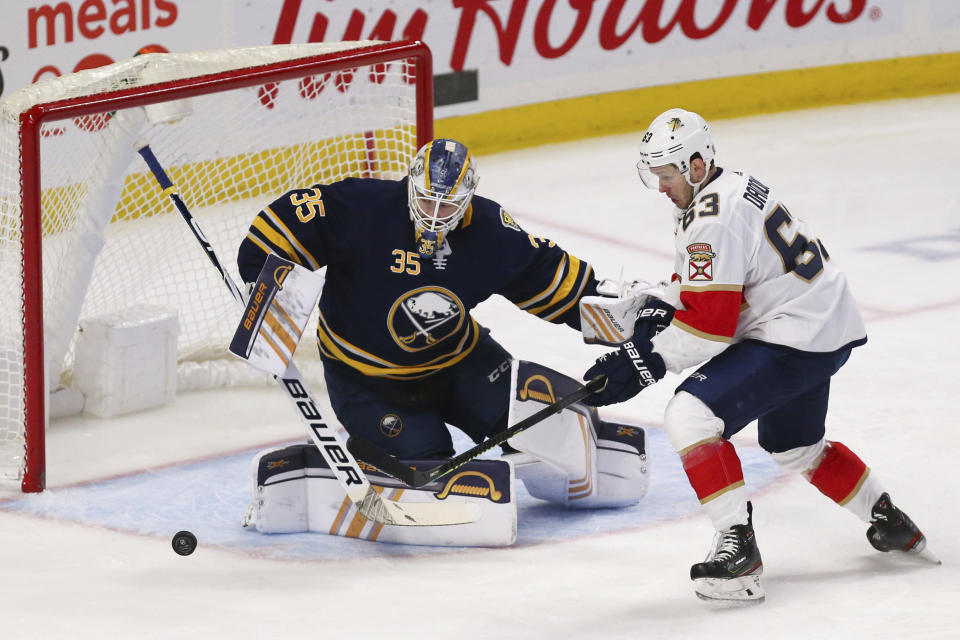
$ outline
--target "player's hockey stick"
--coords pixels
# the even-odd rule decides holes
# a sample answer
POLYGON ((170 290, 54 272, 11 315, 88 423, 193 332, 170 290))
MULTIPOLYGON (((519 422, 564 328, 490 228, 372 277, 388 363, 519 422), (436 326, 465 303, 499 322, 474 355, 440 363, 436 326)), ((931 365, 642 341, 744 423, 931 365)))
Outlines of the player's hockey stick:
POLYGON ((512 437, 532 427, 548 417, 581 400, 595 392, 602 390, 607 381, 606 376, 600 375, 590 380, 584 385, 514 425, 490 436, 478 445, 431 469, 419 470, 403 463, 373 443, 358 436, 352 436, 348 439, 347 447, 356 457, 412 487, 418 488, 442 478, 492 448, 504 443, 512 437))
MULTIPOLYGON (((449 525, 473 522, 480 518, 480 510, 475 504, 451 502, 400 503, 384 499, 372 486, 354 458, 349 452, 336 430, 338 424, 326 405, 320 405, 308 389, 295 365, 292 361, 284 374, 275 378, 297 411, 302 423, 306 426, 315 444, 360 514, 369 520, 385 524, 415 526, 449 525), (317 406, 323 406, 328 417, 324 419, 317 406)), ((246 295, 240 290, 221 264, 214 250, 147 143, 137 149, 164 193, 168 195, 219 273, 232 296, 242 305, 246 305, 246 295)))

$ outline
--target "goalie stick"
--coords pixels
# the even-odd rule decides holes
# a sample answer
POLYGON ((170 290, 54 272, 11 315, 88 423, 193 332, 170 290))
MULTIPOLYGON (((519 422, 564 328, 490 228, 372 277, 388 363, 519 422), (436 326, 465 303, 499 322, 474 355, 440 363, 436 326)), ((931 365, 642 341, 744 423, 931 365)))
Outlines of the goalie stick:
MULTIPOLYGON (((355 459, 349 452, 336 430, 337 424, 328 406, 323 405, 327 418, 322 417, 318 405, 292 360, 283 375, 274 377, 296 409, 297 413, 324 459, 361 515, 369 520, 389 525, 422 526, 450 525, 474 522, 480 518, 480 508, 473 504, 452 502, 400 503, 384 499, 372 486, 355 459)), ((237 302, 246 307, 246 297, 220 263, 215 251, 147 143, 141 143, 138 152, 144 160, 164 194, 168 195, 206 253, 209 260, 220 274, 226 287, 237 302)))
POLYGON ((590 380, 586 384, 517 423, 513 426, 492 435, 479 444, 447 461, 429 470, 419 470, 405 464, 370 441, 357 436, 351 436, 346 445, 353 455, 383 472, 414 488, 419 488, 445 476, 492 448, 505 442, 514 436, 534 426, 548 417, 581 400, 595 392, 602 390, 607 381, 606 376, 600 375, 590 380))

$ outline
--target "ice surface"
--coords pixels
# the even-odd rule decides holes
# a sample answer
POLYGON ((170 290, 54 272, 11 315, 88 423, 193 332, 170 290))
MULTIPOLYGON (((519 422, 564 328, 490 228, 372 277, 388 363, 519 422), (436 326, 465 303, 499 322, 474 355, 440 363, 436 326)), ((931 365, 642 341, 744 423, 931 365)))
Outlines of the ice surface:
MULTIPOLYGON (((811 223, 832 256, 848 273, 865 315, 871 339, 834 378, 827 435, 855 449, 925 532, 944 566, 875 551, 865 542, 865 525, 828 501, 799 477, 781 475, 758 448, 752 427, 735 437, 754 502, 757 537, 765 562, 766 603, 741 609, 716 609, 694 598, 687 571, 706 554, 712 536, 660 428, 663 408, 679 378, 672 377, 603 415, 650 427, 653 482, 644 503, 625 512, 567 513, 522 495, 518 546, 499 550, 440 550, 392 546, 323 536, 264 536, 238 527, 249 488, 249 460, 256 449, 304 437, 279 392, 270 388, 184 394, 171 406, 118 419, 69 418, 49 429, 49 492, 31 497, 9 492, 0 504, 0 638, 418 638, 436 636, 459 638, 955 638, 960 636, 960 609, 956 608, 959 558, 954 440, 960 423, 956 375, 960 343, 949 317, 960 308, 960 220, 956 151, 960 146, 960 95, 949 95, 713 122, 720 166, 750 172, 774 188, 793 213, 811 223), (179 528, 197 532, 200 546, 189 558, 173 554, 169 540, 179 528)), ((669 201, 644 189, 634 173, 636 135, 601 138, 482 157, 480 192, 500 202, 528 232, 552 239, 593 264, 601 277, 662 278, 673 268, 669 201)), ((492 299, 476 315, 512 353, 578 376, 603 349, 582 345, 569 329, 549 325, 492 299)))

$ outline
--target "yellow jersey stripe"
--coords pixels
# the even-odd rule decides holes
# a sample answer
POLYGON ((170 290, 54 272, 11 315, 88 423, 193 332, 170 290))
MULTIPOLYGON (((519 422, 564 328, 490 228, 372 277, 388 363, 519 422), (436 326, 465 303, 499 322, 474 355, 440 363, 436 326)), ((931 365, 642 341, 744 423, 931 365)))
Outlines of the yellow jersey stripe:
POLYGON ((565 301, 573 288, 578 278, 580 271, 580 260, 574 256, 569 255, 570 266, 567 275, 549 302, 538 307, 527 309, 528 313, 537 314, 565 301))
POLYGON ((303 264, 293 246, 283 235, 271 227, 261 212, 253 221, 252 227, 262 234, 263 238, 272 245, 275 254, 282 250, 288 259, 298 264, 303 264))
MULTIPOLYGON (((400 365, 379 357, 354 345, 346 340, 331 329, 322 312, 319 312, 318 337, 322 330, 327 335, 328 339, 344 350, 360 357, 365 358, 376 364, 391 368, 401 368, 405 365, 400 365)), ((469 314, 467 318, 471 321, 470 329, 466 331, 453 351, 436 357, 418 366, 432 365, 458 352, 463 346, 471 331, 479 331, 476 322, 469 314)))
POLYGON ((550 295, 555 289, 562 278, 567 260, 567 255, 565 254, 558 267, 551 283, 548 287, 532 297, 515 305, 524 310, 528 306, 550 295))
POLYGON ((322 350, 328 353, 330 357, 343 363, 366 375, 378 377, 423 376, 453 365, 459 362, 471 352, 478 342, 479 334, 475 321, 471 318, 473 332, 472 339, 469 345, 464 348, 464 344, 470 333, 466 333, 453 351, 435 358, 429 362, 413 366, 401 366, 376 358, 380 362, 385 362, 387 366, 374 366, 352 358, 346 354, 323 328, 318 326, 317 335, 322 350))
POLYGON ((268 255, 273 253, 271 249, 258 238, 249 232, 246 237, 266 254, 268 255))
POLYGON ((271 221, 280 229, 283 234, 296 248, 299 254, 306 258, 311 268, 315 270, 320 268, 319 262, 306 250, 296 237, 268 205, 263 211, 269 214, 271 221))
POLYGON ((592 267, 589 267, 576 293, 563 307, 552 313, 546 316, 541 316, 544 320, 551 321, 567 312, 568 309, 579 300, 589 280, 590 273, 592 272, 592 267))

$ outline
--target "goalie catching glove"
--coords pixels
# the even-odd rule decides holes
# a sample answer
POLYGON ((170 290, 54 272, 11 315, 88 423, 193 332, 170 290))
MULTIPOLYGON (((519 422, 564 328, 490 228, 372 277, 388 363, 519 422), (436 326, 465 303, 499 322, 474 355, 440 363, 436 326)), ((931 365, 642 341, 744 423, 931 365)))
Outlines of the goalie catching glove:
POLYGON ((581 330, 584 342, 588 344, 618 345, 630 339, 634 331, 641 328, 641 321, 645 333, 651 337, 664 328, 672 320, 673 308, 661 299, 665 294, 665 282, 655 285, 642 281, 621 284, 610 280, 603 280, 598 284, 596 296, 584 296, 580 301, 581 330))

